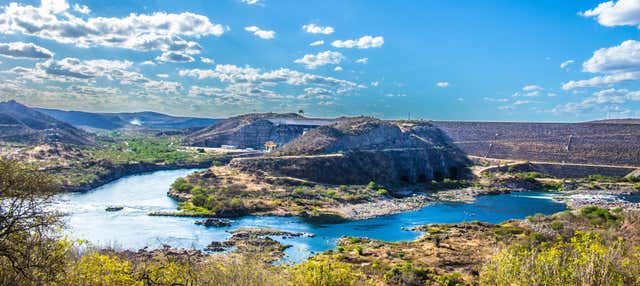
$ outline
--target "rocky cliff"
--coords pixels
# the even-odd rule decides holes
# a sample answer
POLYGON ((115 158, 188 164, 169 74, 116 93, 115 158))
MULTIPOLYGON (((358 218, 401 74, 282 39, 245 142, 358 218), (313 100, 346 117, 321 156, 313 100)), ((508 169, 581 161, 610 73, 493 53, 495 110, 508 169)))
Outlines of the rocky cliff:
POLYGON ((277 120, 293 119, 304 118, 296 114, 286 114, 265 113, 261 114, 250 114, 229 118, 187 135, 184 139, 184 144, 192 146, 213 147, 219 147, 222 145, 231 145, 241 148, 246 148, 263 149, 265 142, 272 141, 281 146, 302 135, 304 131, 316 127, 314 126, 283 124, 279 124, 277 120))
POLYGON ((466 167, 468 162, 464 154, 452 144, 443 132, 426 122, 390 122, 367 117, 344 118, 333 124, 319 127, 308 132, 284 146, 272 155, 266 157, 234 159, 229 166, 247 172, 263 171, 278 176, 287 176, 306 179, 322 183, 337 184, 365 184, 370 181, 387 184, 412 184, 447 178, 460 178, 467 175, 466 167))

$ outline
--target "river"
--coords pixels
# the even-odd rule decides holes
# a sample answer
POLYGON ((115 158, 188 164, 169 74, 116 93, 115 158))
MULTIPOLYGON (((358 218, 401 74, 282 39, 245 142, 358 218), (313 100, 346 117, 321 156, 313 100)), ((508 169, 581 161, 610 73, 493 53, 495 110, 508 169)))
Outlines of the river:
POLYGON ((199 169, 184 169, 182 170, 161 171, 125 177, 85 193, 67 193, 57 197, 56 209, 66 214, 67 231, 70 237, 87 240, 97 246, 136 250, 145 247, 156 248, 164 244, 179 248, 204 249, 212 240, 222 241, 230 237, 228 230, 243 227, 265 227, 288 231, 314 233, 315 237, 300 237, 285 239, 274 237, 274 239, 294 246, 286 250, 285 262, 294 262, 302 260, 312 254, 334 248, 336 240, 343 235, 366 237, 389 241, 412 240, 418 237, 419 233, 403 229, 430 223, 453 223, 477 220, 496 223, 511 219, 521 219, 537 213, 550 214, 567 209, 564 204, 551 199, 552 194, 532 192, 485 196, 478 197, 474 203, 438 203, 419 210, 370 219, 334 224, 317 225, 308 223, 297 217, 273 217, 249 216, 232 220, 232 226, 220 228, 208 228, 194 224, 196 218, 147 216, 149 211, 174 211, 178 203, 165 195, 170 185, 176 179, 189 174, 199 169), (124 206, 123 210, 115 212, 106 212, 105 207, 114 205, 124 206))

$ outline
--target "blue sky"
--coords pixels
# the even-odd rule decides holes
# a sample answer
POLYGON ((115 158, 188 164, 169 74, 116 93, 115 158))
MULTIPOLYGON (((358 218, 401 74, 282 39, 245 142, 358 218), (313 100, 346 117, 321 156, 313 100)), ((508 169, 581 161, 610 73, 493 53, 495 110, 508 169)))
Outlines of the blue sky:
POLYGON ((289 112, 301 109, 312 116, 368 115, 385 118, 414 118, 446 120, 545 121, 578 121, 607 118, 640 117, 640 43, 638 37, 640 22, 640 0, 601 1, 344 1, 212 0, 154 1, 84 1, 46 0, 17 2, 0 1, 0 100, 14 99, 33 106, 105 112, 150 110, 177 115, 222 117, 251 112, 289 112))

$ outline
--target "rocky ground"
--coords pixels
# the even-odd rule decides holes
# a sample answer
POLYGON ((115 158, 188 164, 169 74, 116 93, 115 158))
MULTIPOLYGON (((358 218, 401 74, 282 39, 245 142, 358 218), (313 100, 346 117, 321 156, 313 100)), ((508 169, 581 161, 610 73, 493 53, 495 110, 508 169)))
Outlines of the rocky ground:
POLYGON ((388 215, 419 209, 433 203, 435 201, 428 196, 421 194, 403 198, 392 198, 380 200, 372 202, 342 205, 335 208, 336 212, 340 213, 344 218, 356 220, 388 215))
POLYGON ((305 233, 288 232, 274 229, 262 228, 243 228, 229 231, 233 235, 225 241, 213 241, 207 246, 207 250, 217 252, 229 251, 243 255, 253 255, 260 256, 264 262, 272 262, 282 259, 284 255, 284 251, 291 246, 279 242, 271 237, 279 237, 284 239, 288 238, 304 236, 313 236, 313 234, 305 233))

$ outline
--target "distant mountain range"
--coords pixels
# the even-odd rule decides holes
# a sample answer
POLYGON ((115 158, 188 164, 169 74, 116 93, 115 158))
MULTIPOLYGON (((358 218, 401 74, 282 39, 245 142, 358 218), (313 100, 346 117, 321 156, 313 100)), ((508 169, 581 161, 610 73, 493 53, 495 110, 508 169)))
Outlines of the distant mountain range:
POLYGON ((64 122, 12 100, 13 101, 0 102, 0 141, 15 142, 27 144, 49 143, 54 142, 81 145, 89 145, 94 143, 93 135, 64 122))
POLYGON ((95 113, 79 111, 67 111, 54 109, 34 108, 33 109, 43 113, 64 122, 84 129, 93 130, 113 130, 125 128, 143 129, 173 130, 197 127, 202 127, 210 125, 219 121, 219 119, 186 117, 177 117, 154 112, 115 113, 95 113))

